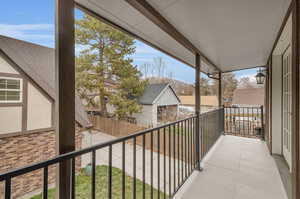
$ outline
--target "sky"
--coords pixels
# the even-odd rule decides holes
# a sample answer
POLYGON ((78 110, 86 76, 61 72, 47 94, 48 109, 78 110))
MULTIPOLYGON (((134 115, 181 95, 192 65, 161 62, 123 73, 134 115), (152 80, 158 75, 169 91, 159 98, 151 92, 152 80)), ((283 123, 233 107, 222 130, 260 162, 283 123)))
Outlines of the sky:
MULTIPOLYGON (((54 0, 12 0, 1 2, 0 23, 0 35, 3 35, 27 41, 50 47, 54 47, 54 0)), ((132 57, 134 61, 134 64, 138 66, 144 63, 152 63, 154 57, 162 57, 166 65, 166 71, 173 73, 173 77, 179 80, 189 83, 194 83, 194 69, 145 44, 136 40, 135 47, 136 45, 136 52, 132 57)), ((237 78, 248 77, 253 81, 255 81, 254 77, 257 71, 256 69, 235 72, 237 78)), ((78 18, 83 15, 80 11, 76 10, 75 15, 78 18)))

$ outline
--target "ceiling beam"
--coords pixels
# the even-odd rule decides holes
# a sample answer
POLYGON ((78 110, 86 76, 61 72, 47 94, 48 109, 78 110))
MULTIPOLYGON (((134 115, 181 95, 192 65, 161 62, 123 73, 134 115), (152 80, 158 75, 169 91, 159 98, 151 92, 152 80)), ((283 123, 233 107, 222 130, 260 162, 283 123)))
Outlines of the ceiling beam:
POLYGON ((222 72, 219 67, 218 67, 209 59, 196 47, 182 34, 166 19, 153 7, 145 0, 124 0, 127 2, 133 7, 137 10, 148 19, 151 21, 175 40, 190 51, 195 54, 199 54, 200 55, 202 60, 206 62, 208 64, 212 66, 217 70, 221 72, 222 72))
POLYGON ((245 70, 254 69, 259 68, 263 68, 267 67, 267 65, 264 65, 260 66, 256 66, 245 68, 238 69, 228 70, 221 73, 224 73, 237 72, 245 70))

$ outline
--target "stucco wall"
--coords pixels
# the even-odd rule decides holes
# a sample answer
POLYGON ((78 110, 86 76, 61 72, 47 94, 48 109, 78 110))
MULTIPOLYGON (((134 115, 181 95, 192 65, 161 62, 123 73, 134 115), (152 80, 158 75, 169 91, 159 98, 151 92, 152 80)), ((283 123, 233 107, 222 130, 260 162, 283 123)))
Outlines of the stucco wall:
POLYGON ((282 112, 282 62, 281 55, 273 55, 272 62, 272 153, 276 154, 280 154, 282 153, 281 149, 282 131, 282 120, 281 122, 282 116, 281 118, 282 112))
POLYGON ((5 73, 16 74, 20 74, 12 67, 11 67, 9 63, 0 56, 0 72, 5 73))
POLYGON ((22 107, 20 106, 16 106, 18 107, 0 107, 0 135, 3 134, 16 132, 20 132, 22 129, 22 107))
MULTIPOLYGON (((22 106, 16 106, 14 107, 0 107, 0 131, 0 135, 3 134, 9 133, 18 132, 22 130, 22 106)), ((15 74, 19 74, 7 61, 0 56, 0 72, 4 73, 15 74)))
POLYGON ((30 83, 28 83, 28 104, 27 125, 27 129, 30 130, 45 128, 48 128, 52 126, 51 124, 52 110, 52 103, 36 88, 30 83))

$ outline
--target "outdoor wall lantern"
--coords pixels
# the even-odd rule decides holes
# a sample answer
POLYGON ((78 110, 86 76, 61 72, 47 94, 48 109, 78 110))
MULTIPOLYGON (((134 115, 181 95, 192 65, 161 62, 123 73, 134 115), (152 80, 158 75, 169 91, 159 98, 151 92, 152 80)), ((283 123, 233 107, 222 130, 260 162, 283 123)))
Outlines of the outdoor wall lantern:
POLYGON ((259 70, 256 76, 255 76, 257 84, 264 84, 265 79, 265 75, 261 70, 260 68, 259 70))

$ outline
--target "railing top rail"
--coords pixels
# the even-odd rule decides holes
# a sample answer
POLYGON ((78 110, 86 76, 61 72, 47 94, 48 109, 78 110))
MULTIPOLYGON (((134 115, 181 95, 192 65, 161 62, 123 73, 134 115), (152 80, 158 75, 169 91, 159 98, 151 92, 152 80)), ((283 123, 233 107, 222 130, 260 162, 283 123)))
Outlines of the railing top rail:
POLYGON ((262 106, 224 106, 224 108, 260 108, 264 106, 262 106))
POLYGON ((146 134, 178 123, 197 117, 194 114, 193 116, 172 122, 170 123, 164 124, 154 128, 148 129, 129 135, 118 138, 113 139, 109 141, 105 142, 85 148, 80 150, 74 151, 60 155, 57 156, 50 159, 39 162, 19 168, 0 174, 0 181, 2 181, 8 178, 16 177, 17 176, 28 173, 29 172, 47 167, 56 164, 65 160, 68 160, 87 153, 115 144, 146 134))
POLYGON ((215 109, 207 112, 201 113, 200 116, 205 116, 203 115, 211 114, 215 112, 217 112, 223 109, 224 109, 224 107, 220 107, 220 108, 215 109))

